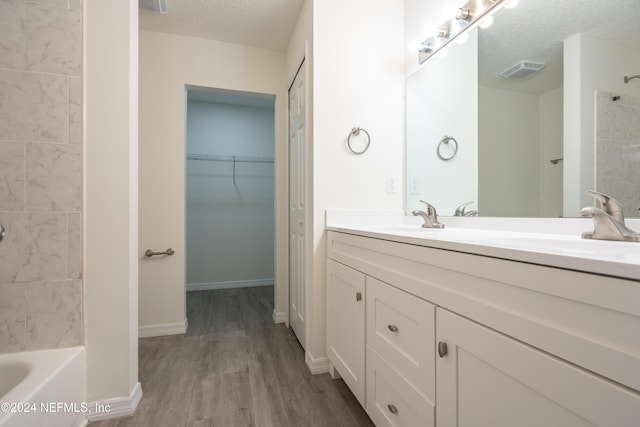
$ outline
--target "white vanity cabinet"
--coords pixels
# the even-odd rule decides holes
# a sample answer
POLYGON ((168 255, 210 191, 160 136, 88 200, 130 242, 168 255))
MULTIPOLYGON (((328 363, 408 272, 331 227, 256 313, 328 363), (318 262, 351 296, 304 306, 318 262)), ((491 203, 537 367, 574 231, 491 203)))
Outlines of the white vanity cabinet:
POLYGON ((434 361, 435 306, 423 300, 333 260, 329 259, 327 263, 327 346, 331 377, 341 376, 377 426, 411 427, 419 425, 429 427, 434 425, 435 380, 434 361))
POLYGON ((539 427, 640 426, 640 399, 638 395, 616 384, 518 341, 445 310, 437 309, 437 337, 440 353, 436 364, 438 406, 436 425, 441 426, 480 427, 539 427))
POLYGON ((330 373, 335 379, 337 370, 340 375, 363 407, 365 406, 365 278, 364 274, 332 260, 327 261, 327 287, 326 291, 327 303, 327 350, 330 363, 330 373))
POLYGON ((328 231, 327 340, 330 363, 338 370, 377 426, 542 426, 640 426, 640 282, 518 262, 344 233, 328 231), (346 302, 337 301, 335 289, 346 287, 335 271, 348 271, 367 304, 358 304, 357 311, 346 302), (351 322, 341 331, 336 331, 336 320, 351 322), (339 333, 349 334, 350 340, 339 341, 339 333), (340 347, 349 347, 350 360, 340 347))
POLYGON ((366 410, 377 426, 411 427, 416 426, 433 426, 435 419, 434 411, 435 403, 434 343, 435 313, 435 306, 425 301, 367 275, 366 280, 367 305, 366 309, 366 410))

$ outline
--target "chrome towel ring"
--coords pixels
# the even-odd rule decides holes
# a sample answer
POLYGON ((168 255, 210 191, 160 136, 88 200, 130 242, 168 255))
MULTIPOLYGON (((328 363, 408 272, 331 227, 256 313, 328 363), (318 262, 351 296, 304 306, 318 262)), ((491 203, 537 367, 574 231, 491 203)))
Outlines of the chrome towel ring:
POLYGON ((370 145, 371 139, 369 133, 364 129, 358 127, 354 127, 348 136, 347 141, 347 146, 349 150, 354 154, 362 154, 367 151, 370 145), (353 136, 359 136, 362 131, 366 136, 366 143, 363 149, 358 151, 353 148, 351 140, 353 136))
POLYGON ((458 151, 458 145, 457 141, 454 137, 445 135, 442 140, 438 143, 437 150, 437 154, 440 159, 446 161, 450 160, 455 157, 458 151), (447 155, 446 150, 443 155, 442 149, 449 147, 451 152, 447 155))

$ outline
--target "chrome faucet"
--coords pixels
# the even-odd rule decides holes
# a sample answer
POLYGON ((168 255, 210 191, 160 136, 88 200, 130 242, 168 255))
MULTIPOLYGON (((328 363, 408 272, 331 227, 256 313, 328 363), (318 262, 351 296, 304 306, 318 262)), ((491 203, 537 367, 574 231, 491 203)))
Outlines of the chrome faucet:
POLYGON ((468 211, 465 210, 467 206, 473 203, 473 201, 469 201, 469 202, 464 203, 456 208, 455 213, 454 211, 454 216, 477 216, 478 212, 474 210, 468 211))
POLYGON ((585 207, 580 212, 582 217, 591 217, 594 222, 594 232, 582 232, 582 238, 591 239, 607 240, 626 241, 640 241, 640 233, 634 231, 626 227, 623 212, 623 207, 621 203, 609 196, 603 193, 588 190, 587 194, 591 195, 600 202, 601 208, 591 207, 585 207))
POLYGON ((444 224, 440 223, 437 218, 437 213, 435 207, 429 203, 423 200, 419 200, 426 205, 426 212, 419 210, 415 210, 411 213, 415 216, 419 216, 423 218, 424 222, 422 225, 423 228, 432 228, 441 229, 445 227, 444 224))

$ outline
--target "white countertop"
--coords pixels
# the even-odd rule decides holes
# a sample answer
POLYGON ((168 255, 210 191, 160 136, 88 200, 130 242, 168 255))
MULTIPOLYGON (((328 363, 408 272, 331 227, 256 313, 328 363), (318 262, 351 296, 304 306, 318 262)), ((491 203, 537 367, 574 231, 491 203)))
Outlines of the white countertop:
POLYGON ((507 230, 503 229, 469 228, 468 226, 481 226, 489 222, 481 219, 461 222, 459 218, 440 218, 447 226, 443 229, 432 229, 422 228, 415 218, 384 215, 382 224, 370 218, 362 221, 363 226, 352 220, 357 216, 333 215, 327 212, 327 230, 423 246, 537 264, 631 279, 640 281, 640 243, 581 239, 581 231, 588 231, 591 226, 590 220, 576 219, 562 219, 532 220, 547 225, 553 222, 552 233, 512 231, 518 221, 532 228, 536 228, 524 220, 509 219, 507 230), (563 229, 572 234, 561 234, 563 229))

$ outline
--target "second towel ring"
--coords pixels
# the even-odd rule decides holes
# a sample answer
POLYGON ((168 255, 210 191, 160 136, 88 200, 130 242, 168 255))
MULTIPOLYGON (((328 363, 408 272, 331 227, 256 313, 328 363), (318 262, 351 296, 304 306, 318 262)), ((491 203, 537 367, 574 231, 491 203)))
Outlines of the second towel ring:
POLYGON ((354 154, 362 154, 368 150, 371 140, 369 133, 364 129, 358 127, 354 127, 348 136, 347 141, 347 146, 349 150, 354 154), (362 150, 358 151, 359 150, 354 150, 351 144, 351 140, 352 136, 359 136, 360 132, 364 132, 366 136, 366 144, 362 150))
POLYGON ((438 143, 437 150, 437 154, 440 159, 446 161, 451 159, 456 156, 458 149, 458 145, 457 141, 454 137, 445 135, 442 140, 438 143), (451 141, 452 143, 453 151, 450 156, 446 156, 441 153, 442 146, 448 146, 451 141))

